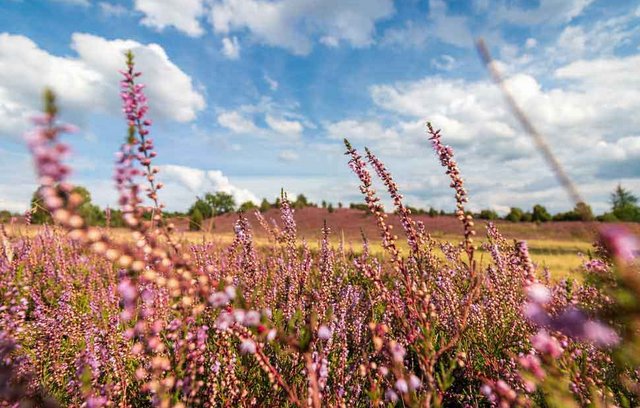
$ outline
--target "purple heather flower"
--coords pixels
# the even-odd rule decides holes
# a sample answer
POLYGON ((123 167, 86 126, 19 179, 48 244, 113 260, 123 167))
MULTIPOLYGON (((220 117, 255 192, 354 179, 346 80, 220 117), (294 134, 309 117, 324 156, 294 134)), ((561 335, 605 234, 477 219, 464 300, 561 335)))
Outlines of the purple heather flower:
POLYGON ((252 310, 246 313, 244 317, 243 324, 250 327, 257 326, 260 322, 261 317, 259 312, 252 310))
POLYGON ((318 330, 318 338, 320 338, 322 340, 328 340, 331 336, 332 334, 330 329, 325 325, 321 325, 318 330))
POLYGON ((385 399, 393 403, 397 402, 399 398, 396 392, 395 392, 391 389, 387 389, 385 393, 385 399))
POLYGON ((409 386, 406 380, 402 378, 396 381, 395 386, 396 390, 401 393, 407 393, 409 390, 409 386))
POLYGON ((239 349, 240 348, 241 353, 246 354, 254 354, 256 351, 256 344, 253 340, 249 339, 246 339, 241 342, 239 349))
POLYGON ((418 390, 421 386, 421 381, 416 375, 412 374, 411 374, 409 378, 409 388, 413 391, 418 390))
POLYGON ((557 358, 561 355, 563 351, 562 347, 556 338, 550 336, 546 330, 540 330, 536 335, 531 338, 532 346, 541 353, 549 355, 553 358, 557 358))
POLYGON ((637 257, 640 252, 640 242, 637 237, 624 228, 617 226, 610 226, 601 229, 600 234, 603 243, 609 250, 612 256, 624 262, 631 262, 637 257))
POLYGON ((547 287, 540 283, 532 283, 527 289, 527 294, 530 300, 535 303, 539 305, 544 305, 548 303, 551 299, 551 293, 547 287))
POLYGON ((220 292, 215 292, 209 296, 209 303, 214 307, 218 308, 226 305, 229 303, 229 299, 226 293, 220 292))

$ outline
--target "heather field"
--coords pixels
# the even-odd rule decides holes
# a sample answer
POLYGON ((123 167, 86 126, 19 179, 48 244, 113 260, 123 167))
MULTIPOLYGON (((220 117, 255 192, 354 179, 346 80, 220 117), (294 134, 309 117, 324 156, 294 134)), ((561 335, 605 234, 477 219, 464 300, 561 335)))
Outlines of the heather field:
MULTIPOLYGON (((532 137, 576 208, 567 214, 586 221, 552 222, 545 208, 546 222, 485 221, 474 218, 467 189, 454 152, 438 123, 425 122, 421 158, 434 161, 446 178, 455 210, 445 217, 412 213, 391 173, 377 154, 357 141, 344 139, 342 164, 358 184, 362 209, 296 207, 283 190, 274 209, 239 211, 208 218, 195 209, 188 218, 165 216, 163 172, 155 162, 166 152, 156 148, 143 75, 131 50, 123 59, 119 90, 126 129, 114 162, 113 181, 118 209, 105 211, 105 226, 90 222, 85 213, 87 200, 70 180, 71 169, 74 126, 70 126, 53 90, 44 90, 43 107, 24 139, 35 167, 39 189, 24 217, 0 225, 0 407, 21 407, 625 407, 640 406, 640 223, 596 221, 568 175, 514 103, 513 111, 532 137), (44 214, 49 225, 34 225, 32 217, 44 214), (117 210, 123 226, 109 226, 117 210)), ((619 186, 619 195, 628 201, 613 212, 638 216, 637 198, 619 186)), ((503 85, 489 56, 483 55, 498 85, 503 85)))

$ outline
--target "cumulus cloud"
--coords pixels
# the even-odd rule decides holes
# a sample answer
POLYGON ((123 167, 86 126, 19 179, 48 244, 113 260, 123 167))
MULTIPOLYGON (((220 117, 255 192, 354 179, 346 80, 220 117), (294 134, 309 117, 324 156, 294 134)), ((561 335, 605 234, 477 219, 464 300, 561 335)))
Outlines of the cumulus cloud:
POLYGON ((290 136, 298 136, 302 133, 303 129, 303 125, 299 122, 295 120, 289 120, 282 118, 278 118, 271 115, 267 113, 265 120, 268 126, 273 130, 279 134, 290 136))
POLYGON ((217 119, 218 124, 236 134, 245 134, 288 143, 298 140, 306 128, 315 128, 314 124, 306 120, 304 116, 297 113, 298 104, 288 104, 278 103, 267 97, 263 97, 255 104, 242 105, 234 109, 226 109, 219 112, 217 119))
POLYGON ((324 42, 330 45, 343 41, 355 47, 363 47, 372 44, 376 22, 392 15, 394 11, 392 0, 355 0, 351 1, 333 0, 318 1, 314 0, 281 0, 275 1, 253 0, 215 0, 211 7, 209 18, 215 32, 226 35, 235 32, 247 31, 260 43, 286 49, 297 55, 306 55, 312 50, 315 38, 324 38, 324 42))
POLYGON ((365 142, 369 141, 382 140, 386 142, 390 142, 398 138, 398 132, 393 129, 386 128, 378 122, 374 120, 360 120, 348 119, 328 124, 326 128, 328 136, 332 139, 339 140, 346 138, 352 141, 365 142))
POLYGON ((118 4, 115 4, 107 2, 99 2, 98 5, 101 13, 106 16, 111 16, 115 17, 122 16, 128 13, 128 9, 122 5, 118 4))
MULTIPOLYGON (((523 202, 540 199, 555 209, 565 209, 569 205, 555 182, 529 137, 524 133, 504 104, 502 97, 495 85, 486 80, 476 81, 429 76, 420 80, 376 85, 370 88, 371 99, 380 109, 396 118, 390 125, 384 126, 376 120, 360 121, 349 119, 329 125, 328 130, 331 137, 345 136, 359 139, 386 152, 390 141, 397 156, 410 157, 415 150, 417 138, 424 137, 424 125, 420 122, 428 120, 443 130, 445 141, 457 147, 459 160, 474 170, 466 173, 470 189, 480 192, 474 196, 481 204, 500 206, 508 204, 509 192, 528 186, 517 199, 523 202)), ((545 87, 533 75, 521 74, 511 76, 505 83, 530 118, 543 133, 569 172, 587 192, 594 191, 589 198, 597 202, 607 202, 599 195, 610 178, 631 177, 640 170, 637 162, 640 144, 637 133, 640 119, 635 113, 640 109, 640 79, 627 74, 640 70, 640 55, 575 61, 551 71, 555 86, 545 87)))
POLYGON ((195 119, 197 112, 205 107, 204 97, 194 89, 193 80, 171 61, 162 47, 156 44, 145 45, 132 40, 108 40, 94 35, 77 33, 72 35, 71 48, 77 53, 77 57, 62 57, 48 53, 26 36, 3 33, 0 37, 0 134, 17 134, 28 124, 22 120, 39 109, 40 95, 44 87, 52 87, 60 96, 60 101, 68 116, 81 120, 92 110, 119 115, 119 71, 123 64, 123 53, 127 50, 132 50, 136 56, 137 67, 145 73, 141 80, 147 85, 146 92, 150 100, 150 116, 156 119, 186 122, 195 119))
POLYGON ((449 45, 464 48, 470 48, 473 44, 473 37, 469 28, 469 22, 467 17, 460 15, 450 15, 446 2, 442 0, 429 0, 429 14, 421 20, 408 20, 403 26, 397 27, 392 27, 385 30, 380 43, 385 46, 391 46, 405 48, 421 48, 427 45, 428 40, 439 40, 449 45))
POLYGON ((196 196, 201 196, 208 192, 224 192, 232 195, 238 204, 248 201, 259 203, 258 199, 250 190, 236 186, 219 170, 206 170, 184 166, 174 165, 161 165, 160 167, 163 182, 165 182, 166 187, 163 191, 163 199, 167 201, 167 205, 174 208, 184 208, 185 196, 190 196, 187 201, 196 196))
POLYGON ((204 31, 198 19, 205 13, 203 0, 135 0, 134 3, 135 10, 142 12, 144 16, 141 22, 144 25, 155 29, 161 31, 168 27, 174 27, 175 29, 193 37, 198 37, 202 35, 204 31))
POLYGON ((260 130, 255 124, 252 119, 245 117, 241 112, 237 111, 226 111, 219 114, 217 118, 218 123, 222 126, 230 130, 235 133, 239 134, 243 134, 258 133, 260 130))
POLYGON ((295 161, 299 159, 299 155, 295 151, 289 150, 285 150, 281 152, 280 152, 278 156, 278 160, 285 162, 290 162, 295 161))
POLYGON ((225 57, 232 60, 237 60, 240 56, 240 46, 237 37, 233 36, 234 37, 226 37, 222 39, 222 52, 225 57))
POLYGON ((514 24, 525 25, 531 25, 545 23, 562 24, 570 21, 581 14, 595 0, 540 0, 539 4, 535 7, 529 7, 525 8, 514 5, 507 5, 503 3, 497 10, 497 17, 503 20, 514 24))

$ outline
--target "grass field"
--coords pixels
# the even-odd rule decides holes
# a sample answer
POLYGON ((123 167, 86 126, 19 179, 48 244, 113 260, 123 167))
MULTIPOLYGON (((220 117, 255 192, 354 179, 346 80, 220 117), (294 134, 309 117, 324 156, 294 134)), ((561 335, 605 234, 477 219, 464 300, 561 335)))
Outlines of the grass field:
MULTIPOLYGON (((505 237, 515 240, 526 240, 533 260, 539 269, 548 268, 553 279, 571 276, 576 279, 581 279, 578 274, 580 266, 593 248, 597 225, 588 225, 584 223, 551 223, 540 225, 529 223, 515 224, 498 221, 498 227, 505 237)), ((364 215, 358 210, 339 210, 334 214, 315 208, 299 210, 296 214, 299 236, 305 239, 310 249, 314 250, 319 248, 321 236, 320 232, 324 221, 329 225, 343 225, 340 229, 332 228, 331 242, 336 246, 344 243, 345 247, 357 253, 361 251, 362 245, 361 230, 369 241, 371 251, 375 254, 383 254, 383 249, 376 231, 373 218, 364 215)), ((233 223, 238 218, 234 215, 226 215, 214 218, 214 228, 209 224, 201 231, 195 232, 185 230, 182 220, 175 220, 178 227, 175 236, 178 241, 188 243, 214 242, 222 246, 229 245, 233 239, 233 223)), ((424 221, 432 235, 439 242, 454 242, 461 236, 453 231, 460 229, 457 220, 452 217, 438 217, 431 219, 423 217, 415 217, 424 221)), ((10 236, 34 236, 41 227, 17 225, 6 227, 10 236)), ((253 214, 248 216, 254 226, 255 242, 259 246, 268 244, 268 237, 253 218, 253 214)), ((484 223, 477 223, 477 242, 479 249, 478 260, 482 263, 487 254, 480 246, 484 241, 484 223)), ((125 229, 110 229, 110 234, 117 240, 126 240, 130 235, 125 229)), ((264 215, 269 220, 278 220, 278 213, 273 210, 264 215)), ((401 235, 398 241, 400 249, 406 253, 408 248, 401 235)), ((395 224, 395 216, 390 216, 391 223, 395 224)), ((396 231, 401 231, 401 227, 397 224, 396 231)))

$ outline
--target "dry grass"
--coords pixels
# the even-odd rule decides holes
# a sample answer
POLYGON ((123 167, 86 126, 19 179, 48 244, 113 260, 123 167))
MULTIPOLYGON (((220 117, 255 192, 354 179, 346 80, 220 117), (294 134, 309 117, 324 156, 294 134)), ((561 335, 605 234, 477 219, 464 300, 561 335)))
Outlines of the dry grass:
MULTIPOLYGON (((535 238, 527 240, 531 257, 541 270, 546 267, 551 273, 552 278, 557 279, 570 276, 579 280, 579 269, 584 257, 592 250, 592 243, 586 238, 581 237, 574 239, 535 238)), ((184 231, 173 234, 175 239, 185 245, 196 243, 209 242, 222 246, 229 245, 233 240, 233 232, 221 232, 221 228, 217 228, 212 232, 198 232, 184 231)), ((11 226, 7 224, 6 229, 9 236, 18 237, 34 237, 41 227, 20 225, 11 226)), ((346 236, 339 232, 333 234, 331 242, 337 246, 343 240, 345 246, 358 253, 361 249, 362 243, 359 238, 346 236)), ((130 232, 125 229, 109 229, 109 234, 115 241, 124 241, 130 239, 130 232)), ((309 231, 304 231, 310 249, 315 250, 319 248, 320 234, 309 231)), ((531 224, 514 225, 516 230, 526 236, 539 235, 539 231, 531 231, 531 224), (529 225, 529 230, 525 229, 529 225)), ((435 231, 433 235, 437 241, 448 241, 455 242, 458 236, 435 231)), ((380 254, 384 252, 379 240, 370 237, 370 249, 375 254, 380 254)), ((258 247, 268 245, 268 239, 263 235, 259 234, 253 239, 258 247)), ((488 255, 484 250, 479 249, 479 258, 481 263, 488 255)), ((402 251, 406 253, 408 248, 405 242, 400 239, 399 246, 402 251)), ((504 234, 511 238, 515 237, 514 230, 504 234)), ((484 240, 478 239, 478 247, 484 240)))

